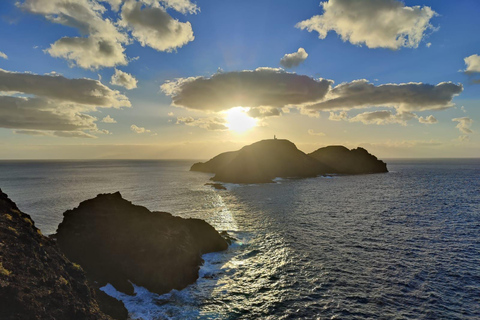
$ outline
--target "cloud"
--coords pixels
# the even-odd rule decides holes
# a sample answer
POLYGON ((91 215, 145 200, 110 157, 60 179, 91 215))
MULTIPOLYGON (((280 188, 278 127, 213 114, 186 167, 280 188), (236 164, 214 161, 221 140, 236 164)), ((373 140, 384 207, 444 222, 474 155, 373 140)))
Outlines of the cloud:
POLYGON ((222 131, 230 129, 226 126, 226 120, 222 118, 217 117, 207 118, 201 118, 195 119, 191 117, 178 117, 177 120, 176 124, 184 124, 190 126, 195 126, 206 129, 212 131, 222 131))
POLYGON ((460 132, 467 135, 473 133, 473 130, 470 129, 471 126, 474 121, 471 118, 467 117, 463 117, 459 118, 456 118, 452 119, 452 121, 457 122, 456 128, 458 128, 460 132))
POLYGON ((101 83, 100 81, 86 78, 80 79, 70 79, 57 75, 38 75, 27 73, 22 73, 12 72, 0 69, 0 91, 16 93, 14 92, 19 92, 38 96, 55 100, 64 101, 80 104, 97 106, 102 107, 113 107, 117 108, 124 107, 130 107, 131 104, 127 97, 121 94, 117 90, 112 90, 101 83))
POLYGON ((80 112, 74 108, 65 107, 60 109, 56 101, 40 98, 10 97, 12 96, 0 96, 0 128, 21 129, 44 130, 76 131, 81 130, 94 130, 96 127, 95 123, 96 118, 80 112))
MULTIPOLYGON (((134 38, 139 41, 142 46, 148 46, 159 51, 165 51, 170 52, 185 45, 194 40, 193 31, 190 22, 181 22, 171 17, 161 6, 153 7, 145 7, 139 2, 133 0, 129 0, 123 5, 121 14, 122 18, 120 24, 130 30, 134 38)), ((168 3, 175 3, 175 1, 165 1, 168 3)))
POLYGON ((130 74, 117 69, 115 69, 115 71, 114 75, 112 75, 110 83, 113 85, 122 86, 129 90, 136 88, 137 88, 137 82, 138 82, 136 78, 130 74))
POLYGON ((304 48, 299 48, 297 52, 288 54, 285 54, 283 58, 280 61, 280 65, 281 65, 285 68, 290 69, 288 68, 293 68, 298 66, 307 59, 308 55, 304 48))
POLYGON ((354 117, 348 119, 349 122, 361 122, 364 124, 371 124, 382 125, 396 123, 403 125, 406 125, 406 122, 417 117, 416 115, 410 112, 403 112, 394 114, 390 111, 386 110, 381 110, 383 111, 366 112, 359 114, 354 117))
POLYGON ((436 85, 417 83, 388 84, 376 86, 370 83, 366 80, 357 80, 349 83, 342 83, 331 90, 324 101, 307 106, 308 109, 322 110, 347 109, 373 107, 394 107, 401 111, 412 111, 441 110, 453 107, 452 99, 463 91, 463 85, 449 82, 443 82, 436 85))
POLYGON ((0 51, 0 58, 2 58, 8 60, 8 56, 4 53, 0 51))
POLYGON ((79 37, 65 37, 58 40, 50 46, 50 48, 46 50, 52 57, 63 58, 70 61, 74 65, 87 69, 98 69, 102 67, 113 67, 117 65, 127 65, 127 59, 124 53, 125 48, 119 42, 101 38, 101 37, 92 36, 87 38, 79 37))
POLYGON ((329 116, 329 120, 333 121, 337 121, 348 120, 348 117, 347 112, 343 111, 342 111, 337 114, 333 112, 330 112, 329 116))
POLYGON ((200 9, 195 3, 193 3, 189 0, 161 0, 161 2, 165 7, 174 9, 175 10, 184 14, 188 13, 193 14, 197 13, 201 10, 200 9))
POLYGON ((250 108, 250 110, 248 110, 247 115, 253 118, 262 118, 274 116, 279 116, 281 115, 281 111, 277 108, 261 107, 257 107, 259 108, 250 108))
POLYGON ((480 55, 476 54, 475 54, 464 58, 464 59, 466 66, 465 72, 470 73, 476 73, 480 72, 480 55))
POLYGON ((29 73, 22 73, 12 72, 0 69, 0 91, 4 93, 0 97, 0 128, 19 129, 25 132, 29 130, 46 131, 48 135, 60 137, 87 137, 91 138, 96 136, 82 132, 86 130, 96 133, 108 133, 108 131, 98 129, 96 124, 97 118, 87 114, 99 108, 110 108, 131 107, 130 102, 127 97, 105 86, 96 80, 88 79, 70 79, 57 75, 37 75, 29 73))
POLYGON ((143 127, 139 127, 135 125, 131 125, 131 127, 130 127, 132 131, 138 134, 146 133, 150 133, 151 131, 143 127))
POLYGON ((309 128, 308 133, 309 135, 316 136, 326 136, 326 134, 322 132, 315 132, 314 130, 310 129, 309 128))
POLYGON ((430 23, 431 18, 437 14, 428 6, 415 6, 411 7, 405 6, 403 2, 395 0, 330 0, 321 3, 324 13, 300 22, 295 27, 311 32, 315 31, 319 33, 319 38, 324 39, 329 31, 335 31, 342 39, 356 45, 364 44, 369 48, 387 48, 395 50, 404 47, 417 48, 427 30, 434 29, 430 23))
POLYGON ((101 0, 101 1, 109 3, 113 11, 119 11, 120 7, 124 0, 101 0))
POLYGON ((430 115, 426 117, 419 117, 418 119, 420 123, 427 124, 433 124, 438 123, 438 120, 432 115, 430 115))
POLYGON ((307 76, 288 73, 280 69, 260 68, 252 71, 248 70, 215 74, 209 78, 201 77, 181 78, 164 83, 160 88, 164 93, 172 98, 172 104, 179 107, 210 112, 218 112, 227 110, 231 108, 240 106, 254 108, 262 107, 281 108, 286 106, 310 103, 323 99, 330 88, 332 81, 323 79, 316 80, 307 76))
POLYGON ((86 133, 82 131, 48 131, 26 130, 15 130, 14 133, 17 134, 27 135, 40 136, 54 136, 58 137, 77 138, 93 138, 93 139, 97 138, 96 136, 86 133))
POLYGON ((111 115, 108 115, 102 119, 101 122, 106 123, 111 123, 109 124, 117 123, 117 121, 111 117, 109 116, 111 115))
MULTIPOLYGON (((127 59, 124 53, 124 48, 122 44, 128 43, 129 39, 127 34, 119 30, 115 24, 108 18, 103 18, 106 8, 96 1, 82 0, 27 0, 17 3, 17 6, 31 13, 45 16, 46 19, 52 22, 64 25, 77 29, 82 35, 88 37, 65 37, 58 40, 54 43, 46 50, 51 56, 65 58, 75 65, 88 69, 97 69, 103 67, 111 67, 117 65, 123 65, 127 64, 127 59)), ((108 1, 115 6, 116 1, 108 1)))
POLYGON ((171 117, 175 116, 174 115, 174 113, 173 112, 169 112, 167 115, 171 117))

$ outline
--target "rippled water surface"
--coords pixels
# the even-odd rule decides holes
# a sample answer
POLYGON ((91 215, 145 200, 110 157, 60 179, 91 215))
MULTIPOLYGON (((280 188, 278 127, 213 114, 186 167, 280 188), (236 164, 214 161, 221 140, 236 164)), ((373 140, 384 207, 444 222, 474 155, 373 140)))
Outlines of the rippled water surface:
POLYGON ((191 161, 166 161, 0 162, 0 187, 26 212, 30 214, 44 233, 54 233, 64 211, 99 193, 120 191, 125 198, 150 209, 168 211, 178 216, 203 218, 220 230, 226 230, 238 240, 225 252, 205 255, 199 281, 183 290, 158 296, 136 286, 136 296, 123 295, 110 286, 103 288, 106 292, 124 301, 134 318, 151 319, 474 319, 480 319, 480 160, 388 160, 389 174, 323 177, 301 180, 280 180, 273 184, 240 186, 227 184, 227 191, 218 191, 203 185, 211 177, 207 174, 188 172, 191 161))

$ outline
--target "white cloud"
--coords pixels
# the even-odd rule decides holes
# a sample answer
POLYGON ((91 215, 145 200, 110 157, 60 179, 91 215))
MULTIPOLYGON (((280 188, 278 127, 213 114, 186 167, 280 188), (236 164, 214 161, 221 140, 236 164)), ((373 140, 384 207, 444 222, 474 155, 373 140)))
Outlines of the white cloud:
POLYGON ((195 126, 212 131, 221 131, 228 130, 228 127, 226 125, 226 120, 222 118, 217 117, 205 118, 201 118, 195 119, 191 117, 178 117, 177 120, 176 124, 184 124, 190 126, 195 126))
POLYGON ((300 22, 295 27, 302 29, 306 29, 310 32, 317 31, 320 39, 324 39, 329 31, 334 31, 341 36, 342 40, 358 45, 364 44, 370 48, 383 48, 398 49, 402 47, 417 48, 427 30, 433 28, 430 21, 436 14, 429 6, 422 7, 418 6, 408 7, 403 2, 395 0, 329 0, 321 3, 324 13, 300 22))
POLYGON ((117 69, 115 69, 115 71, 114 75, 112 75, 110 83, 114 85, 121 86, 122 86, 129 90, 136 88, 137 88, 137 82, 138 82, 136 78, 130 74, 117 69))
POLYGON ((248 70, 235 72, 217 73, 209 78, 201 77, 181 78, 164 83, 160 88, 164 93, 172 98, 173 105, 195 110, 218 112, 227 110, 238 106, 254 108, 262 107, 281 108, 285 106, 311 103, 323 99, 330 88, 332 81, 323 79, 316 80, 307 76, 286 72, 280 69, 264 68, 259 68, 252 71, 248 70))
POLYGON ((2 58, 8 60, 8 56, 4 53, 0 51, 0 58, 2 58))
POLYGON ((193 3, 189 0, 161 0, 161 2, 165 7, 174 9, 175 10, 184 14, 188 13, 193 14, 197 13, 201 10, 200 9, 195 3, 193 3))
POLYGON ((51 22, 57 23, 78 29, 81 34, 88 37, 65 37, 58 40, 49 47, 46 51, 53 57, 60 57, 69 60, 72 64, 88 69, 97 69, 103 67, 112 67, 116 65, 123 65, 127 64, 127 59, 124 53, 124 48, 122 44, 129 42, 128 35, 118 29, 112 21, 107 18, 103 18, 106 8, 96 1, 82 0, 27 0, 17 3, 17 5, 30 13, 42 15, 51 22))
POLYGON ((102 119, 101 122, 105 123, 109 123, 114 124, 112 123, 116 123, 118 122, 109 115, 108 115, 102 119))
POLYGON ((416 83, 387 84, 376 86, 365 80, 355 80, 355 81, 338 85, 331 90, 323 101, 306 107, 307 109, 323 110, 330 111, 328 110, 341 109, 346 110, 356 108, 379 107, 394 107, 401 111, 412 111, 441 110, 453 107, 452 99, 463 91, 463 85, 449 82, 443 82, 435 85, 416 83))
POLYGON ((130 127, 132 131, 138 134, 146 133, 150 133, 151 131, 143 127, 139 127, 135 125, 131 125, 131 127, 130 127))
POLYGON ((467 135, 473 133, 473 129, 472 131, 470 128, 474 121, 471 118, 467 117, 463 117, 459 118, 456 118, 452 119, 452 121, 457 122, 456 128, 458 128, 460 132, 467 135))
POLYGON ((307 59, 308 55, 304 48, 299 48, 297 52, 288 54, 285 54, 283 58, 280 61, 280 65, 281 65, 285 68, 290 69, 288 68, 293 68, 298 66, 307 59))
POLYGON ((466 66, 465 72, 473 73, 480 72, 480 55, 476 54, 464 58, 464 59, 466 66))
POLYGON ((326 134, 322 132, 316 132, 312 129, 309 129, 308 132, 309 135, 318 136, 326 136, 326 134))
POLYGON ((119 11, 120 7, 124 0, 100 0, 100 1, 109 3, 113 11, 119 11))
POLYGON ((174 115, 174 113, 173 112, 169 112, 167 115, 171 117, 175 116, 174 115))
POLYGON ((170 52, 185 45, 194 40, 193 31, 190 22, 181 22, 173 18, 161 6, 153 7, 145 7, 139 2, 133 0, 129 0, 123 5, 121 14, 122 18, 121 25, 131 30, 133 36, 139 41, 142 46, 149 46, 159 51, 165 51, 170 52))
POLYGON ((438 123, 438 120, 432 115, 430 115, 426 117, 419 117, 418 119, 420 123, 427 124, 433 124, 438 123))
POLYGON ((98 69, 102 67, 113 67, 117 65, 125 65, 128 63, 124 51, 125 49, 120 42, 110 40, 95 36, 91 36, 87 38, 79 37, 65 37, 58 40, 49 47, 46 51, 53 57, 63 58, 70 61, 72 66, 76 65, 82 68, 89 69, 98 69))
POLYGON ((337 121, 348 120, 348 117, 347 112, 343 111, 342 111, 337 114, 333 112, 330 112, 329 116, 329 120, 333 121, 337 121))

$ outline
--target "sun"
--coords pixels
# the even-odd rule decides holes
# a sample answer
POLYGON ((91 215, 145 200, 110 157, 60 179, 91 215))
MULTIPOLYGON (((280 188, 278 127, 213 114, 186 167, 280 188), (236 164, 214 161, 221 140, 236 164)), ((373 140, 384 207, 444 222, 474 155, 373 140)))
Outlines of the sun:
POLYGON ((256 126, 257 124, 257 120, 247 115, 248 108, 236 107, 226 111, 226 121, 227 121, 226 125, 229 129, 231 131, 238 133, 242 133, 256 126))

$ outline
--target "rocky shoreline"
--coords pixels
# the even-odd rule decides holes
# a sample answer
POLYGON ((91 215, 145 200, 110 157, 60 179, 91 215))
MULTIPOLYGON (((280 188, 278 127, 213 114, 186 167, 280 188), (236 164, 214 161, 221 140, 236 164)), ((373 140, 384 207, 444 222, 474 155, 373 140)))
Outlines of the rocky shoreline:
POLYGON ((99 195, 95 198, 82 202, 79 207, 64 213, 64 219, 59 226, 56 234, 50 237, 43 236, 28 214, 21 212, 14 203, 0 190, 0 319, 127 319, 128 313, 121 302, 103 293, 99 288, 110 282, 118 291, 133 295, 133 283, 159 294, 175 289, 179 290, 196 281, 203 254, 227 249, 229 240, 204 221, 197 219, 184 219, 165 212, 152 212, 141 206, 137 206, 126 200, 118 193, 99 195))

